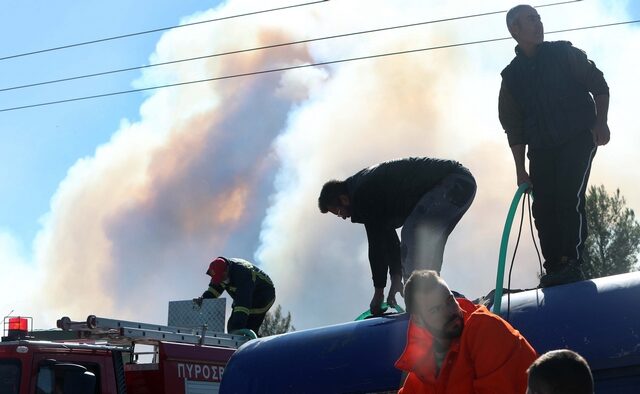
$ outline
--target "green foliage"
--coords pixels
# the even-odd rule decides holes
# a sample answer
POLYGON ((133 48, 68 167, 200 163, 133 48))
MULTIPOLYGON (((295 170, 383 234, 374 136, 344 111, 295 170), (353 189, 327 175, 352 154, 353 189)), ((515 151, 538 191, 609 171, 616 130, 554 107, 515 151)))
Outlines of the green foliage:
POLYGON ((283 315, 282 310, 279 304, 275 309, 275 310, 267 312, 267 313, 259 331, 259 335, 263 337, 280 334, 292 331, 295 331, 295 327, 291 323, 291 315, 289 311, 286 316, 283 315))
POLYGON ((619 188, 613 195, 609 195, 602 185, 598 187, 591 186, 586 197, 586 209, 589 228, 589 235, 585 243, 583 270, 587 278, 594 278, 623 273, 637 270, 638 254, 640 250, 640 224, 636 221, 634 211, 626 207, 625 199, 621 196, 619 188))

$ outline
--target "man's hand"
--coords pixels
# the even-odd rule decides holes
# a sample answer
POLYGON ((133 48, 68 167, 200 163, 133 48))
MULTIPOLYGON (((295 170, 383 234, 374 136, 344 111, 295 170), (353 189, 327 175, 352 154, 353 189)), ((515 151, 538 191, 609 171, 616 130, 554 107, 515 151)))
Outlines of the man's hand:
POLYGON ((378 316, 382 315, 383 311, 381 305, 384 299, 384 288, 375 288, 374 295, 371 301, 370 306, 370 310, 373 316, 378 316))
POLYGON ((518 187, 521 185, 525 183, 529 185, 530 189, 532 184, 531 182, 529 174, 524 170, 520 170, 522 171, 517 171, 517 183, 518 187))
POLYGON ((610 138, 610 131, 608 126, 606 122, 601 124, 597 123, 592 130, 593 139, 595 146, 601 146, 605 145, 609 142, 610 138))
POLYGON ((403 292, 403 288, 402 277, 399 275, 392 277, 391 284, 387 299, 387 304, 390 306, 396 306, 397 304, 395 296, 397 292, 404 298, 403 292))
POLYGON ((199 307, 203 306, 202 305, 203 299, 202 297, 197 297, 199 298, 194 298, 192 301, 193 303, 199 307))

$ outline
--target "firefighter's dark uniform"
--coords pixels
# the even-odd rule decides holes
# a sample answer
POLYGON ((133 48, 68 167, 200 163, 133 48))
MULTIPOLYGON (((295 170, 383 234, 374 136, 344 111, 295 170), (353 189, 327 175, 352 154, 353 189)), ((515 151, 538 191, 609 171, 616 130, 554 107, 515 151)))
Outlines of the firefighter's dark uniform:
POLYGON ((228 275, 226 280, 219 284, 210 283, 208 289, 203 293, 202 298, 217 298, 226 290, 233 300, 232 312, 227 324, 228 332, 247 328, 252 330, 257 334, 267 312, 275 302, 275 290, 272 282, 268 275, 254 265, 245 260, 237 258, 226 258, 228 265, 228 275))

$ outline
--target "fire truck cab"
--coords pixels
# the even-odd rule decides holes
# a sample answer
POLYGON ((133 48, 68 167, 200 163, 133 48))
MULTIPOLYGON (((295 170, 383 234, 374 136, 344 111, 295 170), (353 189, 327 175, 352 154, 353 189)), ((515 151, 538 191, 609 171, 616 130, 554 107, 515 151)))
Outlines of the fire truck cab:
POLYGON ((117 388, 117 380, 124 381, 121 349, 115 347, 84 344, 68 344, 45 341, 18 340, 0 343, 0 392, 10 394, 34 393, 38 394, 79 393, 120 393, 117 388))
POLYGON ((183 394, 217 393, 227 361, 239 346, 248 339, 244 336, 132 322, 89 316, 86 322, 73 322, 67 318, 59 319, 58 326, 61 330, 27 332, 27 319, 20 317, 11 317, 7 319, 9 327, 8 334, 0 345, 0 393, 9 394, 183 394))

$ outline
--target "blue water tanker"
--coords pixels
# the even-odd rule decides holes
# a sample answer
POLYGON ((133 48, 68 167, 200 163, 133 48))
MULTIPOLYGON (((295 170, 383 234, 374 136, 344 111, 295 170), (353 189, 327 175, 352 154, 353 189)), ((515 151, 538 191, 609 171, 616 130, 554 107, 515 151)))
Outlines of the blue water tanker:
MULTIPOLYGON (((224 373, 220 390, 221 394, 350 393, 395 393, 400 386, 401 374, 393 365, 405 347, 408 322, 407 313, 386 316, 252 340, 243 345, 231 358, 224 373)), ((539 353, 560 348, 570 348, 584 356, 592 368, 596 382, 596 393, 609 394, 640 393, 640 273, 636 272, 502 296, 500 314, 524 335, 539 353)))

